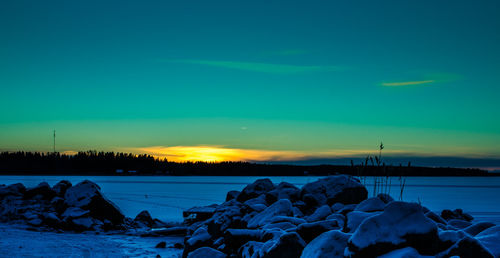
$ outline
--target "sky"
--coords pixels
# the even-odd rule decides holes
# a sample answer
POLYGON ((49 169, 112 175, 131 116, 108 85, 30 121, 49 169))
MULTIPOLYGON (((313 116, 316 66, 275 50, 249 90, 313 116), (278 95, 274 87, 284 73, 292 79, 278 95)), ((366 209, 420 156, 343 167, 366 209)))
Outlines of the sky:
POLYGON ((56 130, 56 150, 70 154, 81 149, 146 153, 176 161, 199 160, 221 161, 226 160, 275 161, 347 158, 377 153, 380 142, 384 143, 384 155, 398 157, 454 157, 495 160, 487 166, 500 166, 500 1, 147 1, 41 1, 8 0, 0 2, 0 151, 51 151, 53 147, 53 130, 56 130))

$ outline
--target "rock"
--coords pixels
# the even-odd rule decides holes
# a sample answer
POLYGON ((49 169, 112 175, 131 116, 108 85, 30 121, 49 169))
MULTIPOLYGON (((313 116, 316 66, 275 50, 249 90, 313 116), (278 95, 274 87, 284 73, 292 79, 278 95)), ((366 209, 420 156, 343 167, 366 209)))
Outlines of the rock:
POLYGON ((322 220, 332 213, 330 206, 326 205, 322 205, 324 206, 319 207, 315 212, 306 218, 306 219, 308 222, 312 222, 322 220))
POLYGON ((345 204, 351 204, 358 203, 366 199, 368 195, 366 188, 356 178, 344 175, 340 175, 338 176, 330 176, 304 185, 301 190, 301 198, 307 203, 312 203, 310 199, 312 198, 319 206, 326 204, 331 205, 339 202, 345 204))
POLYGON ((278 229, 287 230, 296 228, 296 225, 293 224, 289 222, 277 222, 279 223, 274 223, 268 224, 263 227, 263 229, 278 229))
POLYGON ((332 205, 331 208, 332 212, 336 213, 342 209, 343 207, 344 209, 344 204, 340 203, 336 203, 332 205))
POLYGON ((373 216, 376 215, 380 214, 380 212, 367 212, 357 211, 353 211, 349 213, 348 213, 346 217, 347 217, 347 223, 346 228, 344 231, 348 232, 353 233, 365 219, 373 216))
POLYGON ((186 256, 189 258, 208 258, 206 257, 215 258, 225 258, 226 256, 225 254, 219 251, 209 247, 201 247, 203 248, 199 248, 188 254, 190 255, 186 256))
POLYGON ((462 258, 490 257, 493 258, 493 254, 483 245, 478 240, 468 236, 467 236, 462 239, 452 246, 447 250, 436 256, 441 257, 445 257, 458 256, 462 258))
POLYGON ((77 231, 82 231, 91 230, 94 223, 93 219, 88 217, 82 217, 78 218, 75 218, 69 221, 71 222, 68 224, 72 230, 77 231))
POLYGON ((442 230, 444 231, 439 231, 439 235, 438 235, 440 242, 440 250, 445 250, 447 249, 459 241, 467 235, 465 232, 461 231, 447 230, 442 230))
POLYGON ((440 223, 446 225, 447 223, 443 218, 431 211, 428 212, 424 215, 437 223, 440 223))
POLYGON ((238 251, 238 253, 239 257, 246 258, 250 258, 257 257, 259 256, 259 252, 261 252, 263 246, 263 242, 249 241, 241 247, 238 251))
POLYGON ((377 198, 378 198, 384 202, 386 204, 391 202, 395 200, 388 194, 383 193, 379 193, 377 196, 377 198))
POLYGON ((464 220, 458 219, 450 219, 448 222, 448 224, 454 227, 459 229, 463 229, 468 227, 472 225, 473 224, 469 222, 464 220))
POLYGON ((494 223, 488 222, 480 222, 463 229, 463 231, 467 233, 472 236, 475 236, 481 232, 491 227, 494 227, 495 225, 494 223))
POLYGON ((346 215, 351 212, 355 209, 357 205, 355 204, 348 204, 350 205, 346 205, 341 209, 337 212, 337 213, 341 214, 346 215))
POLYGON ((154 247, 157 248, 166 248, 166 242, 164 241, 160 242, 154 247))
POLYGON ((113 203, 105 198, 100 191, 100 187, 91 181, 86 180, 75 185, 66 190, 65 197, 65 201, 68 206, 77 207, 81 208, 85 210, 89 210, 92 217, 102 220, 106 219, 117 225, 122 223, 124 218, 123 214, 117 206, 113 203))
POLYGON ((237 201, 242 202, 244 202, 250 199, 255 198, 262 194, 264 194, 274 189, 275 187, 271 180, 267 178, 265 179, 259 179, 257 180, 253 183, 246 186, 237 197, 237 201))
POLYGON ((62 197, 65 195, 67 189, 68 189, 72 186, 71 182, 67 181, 68 180, 63 180, 59 182, 52 187, 53 191, 55 192, 57 196, 62 197))
POLYGON ((275 216, 268 222, 270 223, 287 222, 289 222, 295 225, 300 225, 298 224, 306 223, 307 221, 303 219, 294 217, 282 216, 275 216))
POLYGON ((397 248, 409 246, 415 248, 420 253, 426 255, 431 255, 437 253, 439 248, 438 244, 439 240, 437 232, 437 227, 435 223, 424 215, 421 206, 415 203, 397 202, 390 202, 382 213, 365 219, 359 226, 349 240, 348 244, 348 248, 353 257, 361 257, 381 255, 397 248))
POLYGON ((26 190, 25 186, 24 185, 20 183, 15 183, 17 184, 13 184, 6 186, 0 186, 0 199, 6 196, 10 195, 19 196, 23 196, 26 190))
POLYGON ((344 257, 344 251, 347 245, 348 240, 351 235, 342 232, 338 230, 332 230, 323 233, 310 242, 304 249, 301 255, 301 258, 329 258, 344 257))
POLYGON ((183 215, 185 223, 190 224, 200 221, 204 221, 212 217, 217 209, 217 205, 211 205, 209 206, 193 207, 187 210, 183 211, 183 215))
POLYGON ((385 254, 378 257, 379 258, 398 258, 402 257, 407 258, 430 258, 434 256, 423 256, 418 253, 418 251, 411 247, 406 247, 404 248, 398 249, 385 254))
POLYGON ((476 235, 476 239, 480 241, 486 248, 488 248, 495 257, 500 257, 500 226, 495 226, 487 229, 481 232, 476 235))
POLYGON ((87 216, 90 214, 90 211, 81 209, 82 208, 74 207, 70 207, 65 210, 65 211, 61 216, 64 220, 78 218, 82 217, 87 216))
POLYGON ((287 199, 291 201, 292 203, 300 199, 300 189, 294 185, 286 182, 281 182, 281 183, 277 185, 275 189, 270 191, 266 194, 266 201, 270 204, 271 204, 280 199, 287 199))
POLYGON ((39 218, 34 218, 30 220, 27 223, 32 226, 38 227, 42 225, 41 224, 44 222, 39 218))
POLYGON ((56 212, 60 214, 64 212, 68 207, 64 199, 56 196, 51 200, 50 205, 54 208, 56 212))
POLYGON ((262 248, 260 252, 260 257, 270 258, 293 257, 299 257, 301 254, 306 244, 300 237, 297 233, 293 232, 287 233, 281 235, 278 239, 269 241, 263 244, 262 248))
POLYGON ((259 213, 248 222, 248 228, 255 228, 266 225, 271 221, 273 217, 278 216, 292 216, 292 205, 290 201, 286 199, 281 199, 265 209, 265 210, 259 213))
POLYGON ((268 205, 268 203, 266 201, 266 195, 264 194, 261 195, 255 198, 250 199, 244 202, 244 204, 249 206, 254 205, 263 205, 267 207, 268 205))
POLYGON ((340 214, 337 214, 335 213, 330 215, 324 220, 337 220, 338 224, 340 228, 344 228, 345 223, 346 221, 346 217, 344 215, 340 214))
POLYGON ((226 200, 226 202, 237 198, 237 197, 240 193, 240 191, 238 191, 232 190, 234 191, 229 191, 226 196, 225 202, 226 200))
POLYGON ((50 213, 45 213, 42 215, 43 219, 43 223, 52 227, 58 227, 61 225, 61 221, 58 217, 56 213, 52 212, 48 212, 50 213))
POLYGON ((227 229, 224 234, 224 239, 226 244, 226 248, 232 252, 236 252, 241 246, 250 241, 261 241, 263 238, 263 231, 259 230, 239 229, 227 229))
POLYGON ((310 242, 311 241, 318 236, 323 233, 332 230, 336 230, 340 229, 339 225, 337 220, 324 220, 326 221, 321 221, 309 223, 300 224, 297 228, 297 232, 306 242, 310 242))
POLYGON ((154 237, 163 236, 185 236, 187 233, 187 228, 185 227, 180 226, 178 227, 161 228, 157 229, 153 228, 145 233, 141 234, 141 236, 146 237, 150 236, 154 237))
POLYGON ((455 219, 463 220, 468 221, 472 221, 473 219, 474 218, 470 215, 466 213, 463 213, 462 209, 456 209, 452 211, 450 210, 443 210, 441 213, 441 217, 446 220, 455 219))
POLYGON ((143 210, 134 218, 134 222, 142 223, 143 224, 148 227, 151 227, 155 225, 155 222, 148 211, 147 210, 143 210))
POLYGON ((38 185, 38 186, 31 188, 26 189, 24 196, 25 199, 30 199, 37 195, 41 195, 43 199, 49 200, 56 196, 56 192, 50 187, 48 183, 44 182, 43 182, 38 185))
POLYGON ((214 214, 210 219, 206 221, 207 229, 210 234, 214 236, 218 236, 222 235, 227 228, 241 228, 246 226, 246 222, 244 222, 242 216, 247 213, 248 206, 244 205, 241 203, 233 199, 218 206, 217 207, 214 214))
POLYGON ((369 212, 376 211, 380 211, 384 210, 386 203, 377 197, 373 197, 365 200, 358 204, 354 210, 356 211, 369 212))
POLYGON ((292 210, 293 216, 299 218, 304 217, 304 215, 300 209, 296 207, 292 207, 292 210))
POLYGON ((193 234, 189 239, 188 237, 186 241, 185 239, 185 246, 183 254, 183 257, 186 257, 187 255, 188 254, 194 250, 204 246, 208 246, 210 242, 211 238, 211 236, 208 232, 206 228, 202 227, 199 227, 193 234))

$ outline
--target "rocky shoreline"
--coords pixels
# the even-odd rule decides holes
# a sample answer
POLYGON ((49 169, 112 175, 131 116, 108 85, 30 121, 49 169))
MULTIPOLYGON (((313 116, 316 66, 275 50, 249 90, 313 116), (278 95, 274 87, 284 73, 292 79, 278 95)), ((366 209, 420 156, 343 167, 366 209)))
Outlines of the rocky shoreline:
POLYGON ((125 217, 118 207, 102 194, 99 186, 89 180, 73 185, 67 181, 62 181, 51 187, 46 183, 40 183, 37 187, 27 188, 20 183, 0 187, 0 222, 25 226, 31 230, 62 232, 78 232, 89 231, 98 234, 121 234, 159 237, 158 249, 167 247, 183 249, 182 257, 385 257, 449 257, 453 256, 468 257, 500 257, 500 226, 487 222, 475 222, 472 216, 459 210, 444 210, 438 215, 420 204, 397 201, 384 193, 368 199, 368 190, 355 177, 340 175, 323 178, 307 184, 300 188, 285 182, 274 184, 268 179, 260 179, 240 190, 228 192, 225 203, 192 208, 183 212, 184 223, 167 223, 153 218, 144 210, 133 219, 125 217), (184 242, 169 246, 160 240, 162 236, 184 235, 184 242))

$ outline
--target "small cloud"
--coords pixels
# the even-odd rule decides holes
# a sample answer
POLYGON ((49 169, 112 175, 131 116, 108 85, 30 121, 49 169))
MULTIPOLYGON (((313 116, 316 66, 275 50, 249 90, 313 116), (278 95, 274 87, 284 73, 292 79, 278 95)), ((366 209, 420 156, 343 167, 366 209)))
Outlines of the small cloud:
POLYGON ((311 66, 297 65, 275 64, 268 63, 248 62, 226 61, 204 60, 198 60, 185 59, 181 60, 169 60, 169 62, 181 63, 188 64, 193 64, 224 68, 256 72, 270 73, 281 74, 304 73, 309 72, 327 72, 343 70, 343 68, 338 66, 311 66))
POLYGON ((434 80, 424 80, 420 81, 412 81, 394 82, 384 82, 380 84, 383 86, 387 86, 392 87, 397 86, 401 86, 416 85, 427 84, 437 82, 434 80))

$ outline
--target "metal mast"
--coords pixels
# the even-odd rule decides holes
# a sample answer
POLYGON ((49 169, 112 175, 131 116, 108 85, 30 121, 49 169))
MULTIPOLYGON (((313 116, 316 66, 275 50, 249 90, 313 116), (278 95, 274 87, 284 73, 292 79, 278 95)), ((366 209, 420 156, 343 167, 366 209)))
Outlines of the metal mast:
POLYGON ((54 130, 53 133, 53 151, 55 155, 56 152, 56 130, 54 130))

